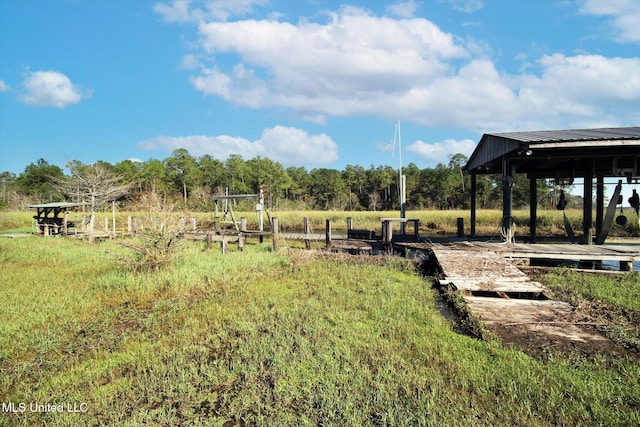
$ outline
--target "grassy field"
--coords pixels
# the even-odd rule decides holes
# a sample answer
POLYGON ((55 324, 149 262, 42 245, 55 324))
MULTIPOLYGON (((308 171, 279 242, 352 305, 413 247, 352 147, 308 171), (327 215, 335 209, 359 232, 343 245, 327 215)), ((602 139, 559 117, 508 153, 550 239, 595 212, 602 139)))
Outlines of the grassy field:
POLYGON ((110 240, 93 246, 73 239, 26 237, 0 240, 0 352, 0 425, 334 425, 339 426, 494 425, 638 425, 640 421, 640 368, 637 359, 607 356, 566 358, 561 355, 540 361, 514 349, 505 349, 496 341, 481 341, 455 332, 452 323, 440 314, 436 294, 429 281, 418 276, 410 262, 399 258, 330 256, 308 251, 271 252, 269 245, 249 244, 244 252, 203 251, 203 243, 185 242, 170 270, 134 274, 123 269, 116 259, 125 249, 110 240), (65 412, 30 412, 33 404, 59 408, 65 412))

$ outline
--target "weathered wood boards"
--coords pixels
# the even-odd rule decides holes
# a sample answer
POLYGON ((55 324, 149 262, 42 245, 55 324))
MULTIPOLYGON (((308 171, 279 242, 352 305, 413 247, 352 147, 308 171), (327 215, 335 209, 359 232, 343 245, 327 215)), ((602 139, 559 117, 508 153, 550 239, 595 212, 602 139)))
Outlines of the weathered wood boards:
POLYGON ((479 316, 485 324, 506 327, 520 327, 531 333, 540 333, 561 339, 584 342, 599 342, 608 340, 596 332, 583 328, 579 322, 573 322, 573 308, 568 304, 563 302, 550 300, 537 300, 515 299, 489 298, 466 296, 465 300, 471 311, 479 316))
MULTIPOLYGON (((554 244, 547 243, 541 244, 535 244, 517 243, 511 244, 484 242, 457 242, 448 244, 439 244, 444 247, 473 250, 484 250, 493 252, 505 258, 524 259, 546 259, 588 261, 612 261, 629 262, 640 261, 640 248, 636 245, 588 245, 554 244)), ((438 244, 430 243, 394 243, 394 245, 407 249, 429 251, 438 244)))
MULTIPOLYGON (((486 324, 501 328, 518 328, 532 334, 542 334, 555 339, 585 342, 591 345, 608 340, 594 330, 582 327, 575 319, 574 311, 570 304, 548 299, 544 292, 548 290, 541 284, 532 280, 524 273, 513 265, 497 251, 489 250, 481 246, 467 244, 447 245, 430 244, 429 249, 433 254, 441 270, 440 284, 453 286, 460 291, 470 311, 479 317, 486 324)), ((502 249, 511 245, 494 245, 502 249)))
POLYGON ((483 250, 468 250, 440 245, 433 245, 431 249, 443 271, 445 277, 440 280, 440 284, 453 284, 458 290, 472 292, 477 291, 527 293, 538 294, 543 292, 547 289, 539 283, 533 281, 520 270, 495 252, 483 250))

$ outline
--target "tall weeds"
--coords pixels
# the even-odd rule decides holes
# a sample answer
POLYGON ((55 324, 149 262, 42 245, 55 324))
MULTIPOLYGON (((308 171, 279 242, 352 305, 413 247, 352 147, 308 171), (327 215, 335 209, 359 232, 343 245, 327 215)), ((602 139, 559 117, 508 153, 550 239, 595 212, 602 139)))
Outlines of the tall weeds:
POLYGON ((140 205, 144 210, 140 230, 133 239, 121 241, 121 245, 129 250, 128 254, 117 257, 125 268, 133 272, 156 271, 170 267, 178 251, 178 234, 180 230, 180 217, 175 211, 175 206, 168 203, 156 193, 147 193, 140 198, 140 205))

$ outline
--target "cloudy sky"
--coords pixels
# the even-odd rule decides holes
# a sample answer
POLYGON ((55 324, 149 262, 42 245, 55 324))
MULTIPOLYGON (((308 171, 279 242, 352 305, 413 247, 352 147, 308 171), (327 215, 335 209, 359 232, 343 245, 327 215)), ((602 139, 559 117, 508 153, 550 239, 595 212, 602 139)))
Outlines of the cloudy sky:
POLYGON ((457 153, 470 154, 484 132, 640 125, 640 0, 411 0, 407 1, 259 0, 165 1, 124 0, 0 0, 0 171, 20 172, 39 157, 60 166, 73 159, 89 163, 102 159, 114 163, 126 159, 166 158, 176 148, 185 147, 195 156, 210 154, 224 161, 230 154, 268 157, 287 166, 342 168, 346 165, 397 165, 400 157, 390 146, 399 119, 403 162, 429 168, 457 153))

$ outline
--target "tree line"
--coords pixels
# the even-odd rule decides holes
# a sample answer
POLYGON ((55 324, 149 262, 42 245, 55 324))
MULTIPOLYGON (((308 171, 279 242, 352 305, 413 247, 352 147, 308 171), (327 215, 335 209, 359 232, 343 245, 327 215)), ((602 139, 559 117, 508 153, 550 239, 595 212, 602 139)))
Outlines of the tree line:
MULTIPOLYGON (((256 194, 261 186, 264 190, 266 208, 275 209, 366 210, 394 210, 399 208, 398 170, 390 166, 372 166, 347 165, 344 169, 288 167, 264 157, 257 157, 247 160, 239 155, 231 155, 224 161, 207 154, 196 159, 184 147, 173 151, 169 158, 143 161, 124 160, 115 164, 99 161, 90 166, 74 160, 65 165, 71 172, 71 177, 66 176, 63 169, 42 159, 30 164, 18 175, 8 172, 0 172, 0 207, 12 209, 25 209, 27 205, 57 201, 77 201, 88 202, 89 192, 72 191, 79 181, 79 174, 90 172, 103 177, 99 180, 127 191, 114 192, 114 197, 123 205, 134 203, 141 194, 152 192, 172 200, 181 207, 196 210, 209 210, 213 208, 212 195, 226 194, 256 194)), ((406 179, 407 209, 468 209, 470 204, 470 176, 462 170, 468 159, 462 154, 450 155, 448 164, 439 163, 435 167, 422 169, 412 163, 402 168, 406 179)), ((497 175, 478 175, 477 180, 477 202, 480 209, 500 208, 502 201, 501 177, 497 175)), ((525 176, 517 174, 514 189, 514 207, 526 207, 529 202, 529 183, 525 176)), ((546 199, 552 207, 555 193, 550 182, 538 180, 538 195, 543 204, 546 199)))

